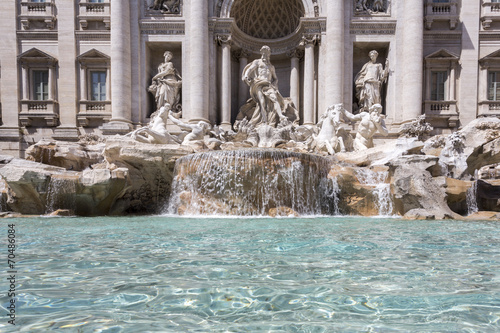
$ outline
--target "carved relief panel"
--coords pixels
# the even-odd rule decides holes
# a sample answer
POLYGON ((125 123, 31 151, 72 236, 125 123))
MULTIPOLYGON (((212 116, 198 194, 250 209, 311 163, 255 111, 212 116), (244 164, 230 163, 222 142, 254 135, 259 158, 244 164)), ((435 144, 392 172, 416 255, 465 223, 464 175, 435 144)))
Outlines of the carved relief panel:
POLYGON ((389 14, 390 0, 353 0, 354 12, 356 16, 376 15, 379 14, 389 14))
POLYGON ((152 16, 168 14, 173 15, 181 15, 182 7, 182 0, 145 0, 146 7, 148 15, 152 15, 152 16))

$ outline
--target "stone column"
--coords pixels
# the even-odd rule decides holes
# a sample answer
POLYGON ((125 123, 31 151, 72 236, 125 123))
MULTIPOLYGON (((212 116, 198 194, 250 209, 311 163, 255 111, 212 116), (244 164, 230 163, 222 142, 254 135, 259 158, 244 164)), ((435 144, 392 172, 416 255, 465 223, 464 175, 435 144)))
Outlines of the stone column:
POLYGON ((296 108, 299 109, 300 107, 299 102, 300 104, 300 74, 299 61, 303 54, 302 50, 295 49, 287 53, 291 60, 290 83, 290 96, 296 108))
POLYGON ((238 106, 240 107, 245 104, 248 99, 249 86, 242 80, 242 75, 245 67, 247 66, 248 62, 249 52, 243 49, 240 49, 235 55, 235 56, 239 61, 239 75, 238 80, 239 84, 238 99, 238 106))
POLYGON ((314 85, 315 56, 314 51, 315 45, 319 36, 315 35, 313 36, 304 36, 302 42, 305 48, 304 65, 304 92, 303 96, 304 100, 303 107, 303 125, 315 125, 315 116, 314 93, 315 92, 314 85))
POLYGON ((19 123, 18 112, 19 114, 19 103, 18 99, 21 95, 19 91, 20 88, 18 76, 17 48, 16 21, 16 11, 17 1, 8 1, 2 3, 0 13, 0 58, 1 62, 0 73, 0 101, 2 109, 1 114, 2 126, 0 126, 0 148, 3 154, 7 154, 19 157, 20 140, 19 123))
POLYGON ((222 112, 221 127, 225 130, 231 130, 231 37, 229 36, 218 35, 216 38, 217 43, 222 47, 222 66, 221 70, 222 74, 221 95, 221 108, 222 112))
POLYGON ((345 0, 329 0, 327 3, 327 15, 326 38, 326 46, 327 64, 326 68, 328 75, 325 84, 325 102, 327 106, 343 102, 344 70, 344 19, 345 12, 344 7, 345 0))
MULTIPOLYGON (((63 140, 77 141, 79 136, 79 132, 77 128, 77 88, 75 80, 77 70, 75 61, 76 57, 75 24, 74 13, 79 10, 74 7, 79 5, 72 1, 64 1, 58 3, 58 34, 59 74, 57 82, 57 96, 52 96, 53 86, 49 90, 49 99, 58 99, 59 105, 59 118, 60 124, 54 131, 53 138, 63 140)), ((49 71, 49 84, 55 84, 56 80, 55 69, 49 71)))
POLYGON ((130 36, 130 5, 129 1, 115 0, 111 0, 110 8, 111 26, 111 84, 112 116, 110 122, 103 125, 102 129, 105 134, 124 134, 131 130, 132 126, 131 121, 131 97, 132 93, 131 82, 131 59, 130 36))
MULTIPOLYGON (((460 59, 461 70, 460 71, 460 87, 458 93, 458 98, 457 105, 459 112, 460 125, 465 126, 477 117, 478 107, 478 83, 479 76, 478 69, 480 42, 479 43, 480 26, 477 21, 477 18, 480 17, 481 5, 479 1, 462 1, 461 15, 462 27, 462 31, 467 33, 462 33, 462 45, 460 59)), ((486 78, 485 84, 488 83, 486 78)))
POLYGON ((209 62, 208 58, 209 54, 208 35, 208 1, 204 0, 190 0, 189 42, 189 47, 190 85, 190 104, 191 108, 190 113, 190 122, 196 122, 202 120, 208 121, 209 107, 209 62))
POLYGON ((403 57, 405 64, 403 74, 403 88, 400 102, 403 108, 403 122, 411 121, 421 115, 422 109, 423 63, 423 53, 424 7, 423 0, 404 1, 404 13, 403 20, 404 24, 403 31, 404 42, 403 49, 403 57))

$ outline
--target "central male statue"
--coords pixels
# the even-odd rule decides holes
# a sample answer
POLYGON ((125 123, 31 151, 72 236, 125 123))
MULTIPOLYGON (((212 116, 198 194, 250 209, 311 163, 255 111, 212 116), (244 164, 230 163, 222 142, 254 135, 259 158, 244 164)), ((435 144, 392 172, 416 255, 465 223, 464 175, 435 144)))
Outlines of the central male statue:
POLYGON ((269 46, 263 46, 260 51, 262 56, 249 64, 243 69, 242 80, 250 86, 250 94, 252 98, 256 103, 256 107, 254 110, 249 123, 255 126, 263 123, 275 127, 278 121, 285 118, 283 114, 284 99, 279 92, 278 87, 278 80, 274 67, 270 61, 270 56, 271 52, 269 46))

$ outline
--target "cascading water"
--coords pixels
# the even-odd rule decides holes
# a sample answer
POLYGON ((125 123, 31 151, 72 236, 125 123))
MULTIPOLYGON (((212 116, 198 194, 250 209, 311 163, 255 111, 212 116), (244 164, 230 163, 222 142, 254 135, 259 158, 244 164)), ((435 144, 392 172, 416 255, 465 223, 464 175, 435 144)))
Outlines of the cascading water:
POLYGON ((47 192, 46 207, 46 213, 52 212, 58 209, 64 209, 75 210, 76 206, 76 199, 75 195, 76 191, 76 183, 74 179, 69 178, 52 177, 49 183, 47 192))
POLYGON ((321 156, 274 149, 245 149, 243 150, 203 152, 183 157, 176 162, 172 191, 167 210, 171 214, 204 215, 232 215, 245 216, 268 215, 271 208, 288 208, 302 215, 330 214, 332 197, 326 180, 330 165, 330 160, 321 156))
POLYGON ((373 188, 373 194, 377 200, 376 200, 375 204, 378 209, 378 216, 387 216, 392 214, 393 210, 393 204, 390 191, 390 184, 385 182, 388 176, 388 171, 375 171, 368 169, 364 168, 356 170, 356 175, 360 184, 369 186, 373 188))
POLYGON ((475 213, 479 211, 477 203, 477 181, 474 181, 472 185, 467 189, 466 194, 466 200, 468 211, 468 215, 474 214, 475 213))

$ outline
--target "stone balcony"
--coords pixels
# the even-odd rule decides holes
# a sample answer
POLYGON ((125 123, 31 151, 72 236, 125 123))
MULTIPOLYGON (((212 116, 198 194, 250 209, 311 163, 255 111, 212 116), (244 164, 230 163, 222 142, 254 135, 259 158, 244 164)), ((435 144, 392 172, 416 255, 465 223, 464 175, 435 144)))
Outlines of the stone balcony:
POLYGON ((432 120, 440 122, 445 122, 448 127, 453 128, 457 126, 459 118, 457 106, 455 101, 428 101, 430 100, 424 102, 424 110, 426 117, 432 120))
POLYGON ((499 116, 500 114, 500 101, 481 101, 483 102, 479 102, 479 112, 478 116, 499 116))
POLYGON ((21 102, 21 112, 19 115, 19 119, 22 126, 32 126, 34 121, 41 122, 47 126, 52 127, 57 126, 59 116, 57 110, 58 105, 56 101, 50 100, 37 101, 35 100, 25 100, 21 102))
POLYGON ((449 23, 449 28, 454 31, 459 21, 459 17, 457 9, 457 4, 456 0, 451 0, 450 2, 442 3, 434 3, 429 0, 426 5, 425 10, 425 25, 426 29, 431 30, 434 22, 440 21, 444 21, 449 23))
POLYGON ((111 101, 80 101, 80 109, 77 117, 79 125, 84 127, 102 125, 102 123, 109 121, 111 118, 111 101))
POLYGON ((104 1, 106 2, 98 3, 93 3, 82 1, 79 4, 79 13, 78 18, 81 30, 86 30, 89 26, 89 22, 100 22, 104 28, 104 29, 109 30, 110 28, 110 4, 109 0, 104 1))
POLYGON ((493 22, 500 22, 500 3, 496 2, 483 1, 482 3, 481 10, 481 21, 483 29, 487 30, 490 29, 493 22))
POLYGON ((55 26, 56 19, 55 6, 54 0, 50 0, 45 2, 33 2, 25 0, 22 0, 20 4, 21 8, 19 19, 21 23, 24 30, 28 30, 31 28, 43 28, 52 30, 55 26))

